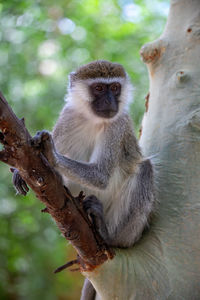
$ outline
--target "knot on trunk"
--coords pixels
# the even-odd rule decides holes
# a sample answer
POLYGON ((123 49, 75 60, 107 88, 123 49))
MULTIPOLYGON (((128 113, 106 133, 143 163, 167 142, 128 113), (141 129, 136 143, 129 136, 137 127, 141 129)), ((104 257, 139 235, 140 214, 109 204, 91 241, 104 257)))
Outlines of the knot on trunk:
POLYGON ((159 39, 151 43, 146 44, 141 48, 140 53, 142 59, 146 64, 155 63, 161 56, 165 51, 166 49, 167 43, 164 41, 159 39))
POLYGON ((189 72, 185 70, 181 70, 181 71, 176 72, 176 80, 178 85, 182 84, 188 81, 190 78, 189 72))

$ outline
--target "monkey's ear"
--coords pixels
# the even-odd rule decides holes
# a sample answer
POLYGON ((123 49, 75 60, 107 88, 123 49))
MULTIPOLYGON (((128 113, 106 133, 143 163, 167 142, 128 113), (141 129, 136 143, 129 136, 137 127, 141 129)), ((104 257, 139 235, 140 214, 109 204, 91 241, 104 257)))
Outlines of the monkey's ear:
POLYGON ((71 72, 69 75, 69 87, 71 88, 72 87, 74 82, 75 82, 76 78, 76 73, 75 72, 71 72))

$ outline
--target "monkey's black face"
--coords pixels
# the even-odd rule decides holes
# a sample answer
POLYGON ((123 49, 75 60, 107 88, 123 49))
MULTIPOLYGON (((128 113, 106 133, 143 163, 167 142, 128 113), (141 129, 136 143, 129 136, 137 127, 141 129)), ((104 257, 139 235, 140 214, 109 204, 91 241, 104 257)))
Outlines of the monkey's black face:
POLYGON ((98 82, 90 85, 90 92, 93 100, 91 104, 92 109, 96 115, 97 115, 104 118, 110 118, 114 117, 117 113, 119 108, 119 97, 121 93, 121 84, 118 82, 113 82, 109 84, 100 82, 98 82))

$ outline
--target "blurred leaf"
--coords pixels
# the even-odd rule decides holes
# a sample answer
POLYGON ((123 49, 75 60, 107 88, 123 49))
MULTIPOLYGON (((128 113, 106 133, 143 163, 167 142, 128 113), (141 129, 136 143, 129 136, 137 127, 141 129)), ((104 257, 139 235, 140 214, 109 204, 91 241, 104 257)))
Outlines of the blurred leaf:
MULTIPOLYGON (((64 103, 68 74, 79 65, 97 59, 105 59, 123 64, 129 74, 134 86, 134 103, 130 106, 137 133, 139 128, 144 108, 144 98, 148 91, 148 77, 146 69, 139 56, 140 47, 144 44, 157 38, 161 33, 165 24, 169 1, 149 0, 82 0, 60 0, 56 2, 52 0, 3 0, 0 4, 0 83, 1 89, 11 104, 18 117, 25 117, 26 125, 32 134, 41 129, 47 129, 51 130, 64 103)), ((53 270, 75 256, 75 252, 61 235, 49 215, 39 213, 43 206, 30 191, 27 197, 17 196, 12 185, 11 175, 7 166, 0 164, 0 171, 0 299, 24 299, 34 300, 39 299, 50 300, 61 299, 74 300, 79 299, 81 286, 83 279, 81 274, 65 271, 57 275, 53 275, 53 270)))

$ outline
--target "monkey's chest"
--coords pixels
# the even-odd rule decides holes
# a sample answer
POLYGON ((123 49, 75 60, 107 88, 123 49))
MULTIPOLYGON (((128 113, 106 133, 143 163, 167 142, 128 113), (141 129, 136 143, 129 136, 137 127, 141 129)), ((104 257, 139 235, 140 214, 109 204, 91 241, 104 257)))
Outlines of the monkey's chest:
POLYGON ((68 157, 77 161, 89 162, 93 151, 93 147, 90 145, 84 145, 84 142, 80 141, 79 143, 78 141, 76 147, 72 147, 68 153, 67 155, 68 157))
POLYGON ((96 143, 95 136, 93 136, 89 131, 83 130, 85 131, 80 131, 80 132, 76 137, 71 140, 69 140, 66 151, 67 152, 66 155, 70 158, 78 161, 89 162, 91 157, 94 150, 95 144, 96 143))

